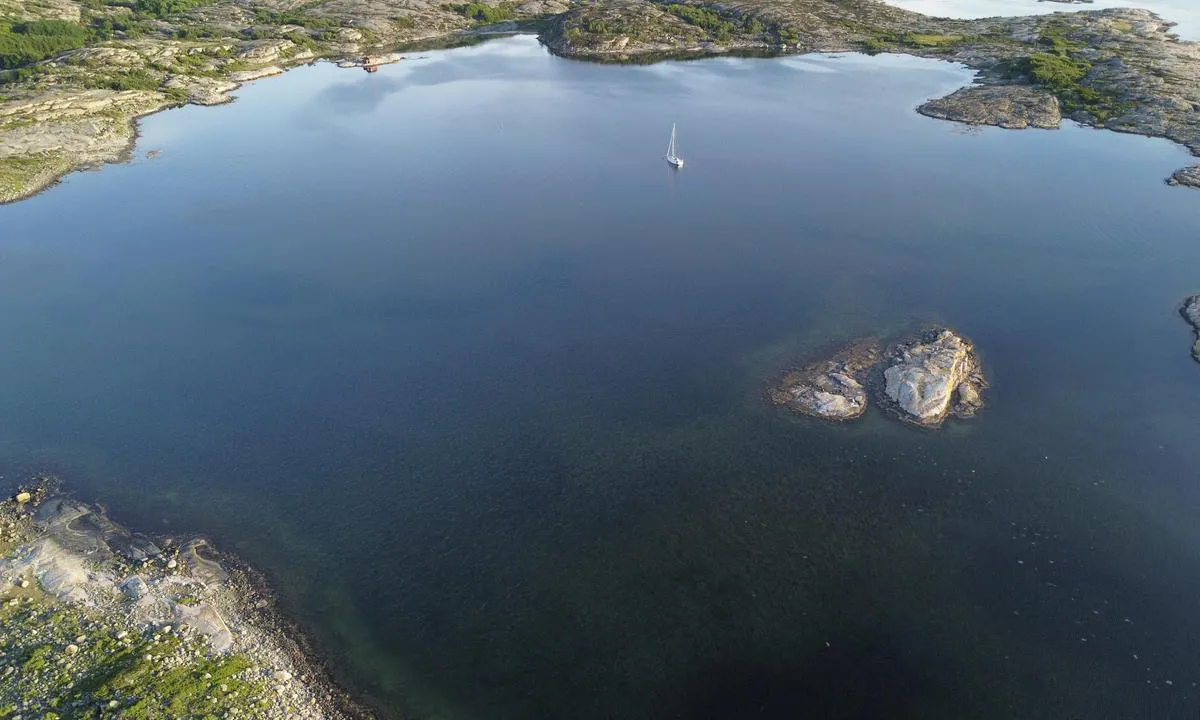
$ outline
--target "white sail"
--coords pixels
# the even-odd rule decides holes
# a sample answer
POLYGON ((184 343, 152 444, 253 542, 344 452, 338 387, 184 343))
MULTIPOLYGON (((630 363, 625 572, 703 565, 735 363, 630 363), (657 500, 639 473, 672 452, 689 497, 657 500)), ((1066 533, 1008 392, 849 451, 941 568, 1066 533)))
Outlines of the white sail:
POLYGON ((676 127, 673 123, 666 158, 668 163, 677 168, 683 167, 683 160, 677 155, 676 127))

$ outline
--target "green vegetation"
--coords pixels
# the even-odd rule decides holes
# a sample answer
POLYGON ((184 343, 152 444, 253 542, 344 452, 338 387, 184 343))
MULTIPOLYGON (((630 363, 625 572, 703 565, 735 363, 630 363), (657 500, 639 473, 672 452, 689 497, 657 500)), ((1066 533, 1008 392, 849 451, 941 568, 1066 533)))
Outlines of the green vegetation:
POLYGON ((729 40, 736 32, 739 27, 712 10, 690 5, 673 4, 666 6, 667 11, 689 23, 697 26, 707 31, 714 40, 729 40))
POLYGON ((65 172, 69 169, 70 165, 64 158, 61 152, 47 151, 39 153, 9 156, 0 159, 0 201, 6 201, 20 196, 29 191, 39 183, 65 172))
POLYGON ((1083 84, 1093 66, 1091 62, 1080 55, 1086 44, 1068 38, 1066 26, 1053 20, 1045 26, 1039 35, 1038 45, 1046 48, 1047 52, 1034 53, 1017 66, 1019 70, 1055 94, 1066 112, 1086 111, 1103 122, 1124 107, 1116 98, 1083 84))
POLYGON ((215 0, 136 0, 132 7, 136 13, 161 18, 182 13, 193 8, 209 4, 215 0))
POLYGON ((515 6, 509 2, 502 2, 496 5, 489 5, 479 2, 472 2, 463 4, 450 4, 443 7, 481 24, 489 24, 504 21, 512 18, 515 13, 515 6))
POLYGON ((212 39, 225 37, 229 34, 216 27, 203 25, 199 26, 181 28, 177 30, 175 36, 179 39, 188 39, 192 40, 207 39, 212 39))
POLYGON ((155 91, 159 90, 162 83, 162 78, 142 68, 134 68, 129 70, 117 71, 105 74, 84 77, 83 86, 90 88, 121 90, 136 90, 155 91))
POLYGON ((970 37, 954 34, 921 34, 917 33, 877 31, 874 35, 863 42, 863 49, 869 53, 877 53, 899 48, 910 48, 932 50, 948 50, 971 41, 970 37))
POLYGON ((89 41, 91 34, 88 29, 77 23, 59 20, 40 20, 14 24, 0 23, 0 69, 7 70, 29 65, 74 49, 82 48, 89 41))
POLYGON ((338 28, 339 24, 327 18, 306 14, 302 8, 295 9, 278 12, 262 9, 257 10, 255 14, 255 22, 266 25, 295 25, 315 30, 324 30, 338 28))
POLYGON ((1060 22, 1052 21, 1045 26, 1039 34, 1038 44, 1049 47, 1053 54, 1064 57, 1073 52, 1080 50, 1086 47, 1083 43, 1071 40, 1066 36, 1067 26, 1060 22))
POLYGON ((208 657, 203 641, 183 638, 172 632, 123 634, 123 638, 102 618, 81 609, 24 601, 12 606, 6 601, 0 611, 0 635, 6 654, 3 662, 18 669, 0 686, 0 717, 7 717, 19 709, 26 717, 41 718, 69 717, 84 720, 119 717, 134 720, 161 720, 185 718, 261 717, 268 704, 265 685, 246 676, 251 665, 242 655, 208 657))
POLYGON ((667 11, 679 18, 706 31, 711 39, 718 41, 726 41, 739 34, 743 34, 757 38, 765 32, 766 28, 760 20, 748 15, 737 17, 722 14, 706 8, 690 5, 673 3, 666 6, 667 11))
POLYGON ((941 48, 950 47, 961 43, 966 39, 961 35, 939 34, 922 34, 906 33, 902 39, 902 43, 911 47, 922 48, 941 48))
POLYGON ((1085 77, 1091 68, 1091 64, 1084 60, 1075 60, 1061 55, 1046 53, 1038 53, 1028 57, 1028 65, 1031 76, 1039 83, 1059 92, 1072 90, 1078 86, 1079 81, 1085 77))

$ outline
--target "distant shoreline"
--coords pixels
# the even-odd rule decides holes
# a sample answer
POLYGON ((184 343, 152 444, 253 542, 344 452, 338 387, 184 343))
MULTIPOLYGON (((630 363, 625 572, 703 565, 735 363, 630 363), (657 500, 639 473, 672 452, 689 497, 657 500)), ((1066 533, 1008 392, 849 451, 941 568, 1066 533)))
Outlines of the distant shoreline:
POLYGON ((653 3, 646 0, 582 1, 559 12, 518 13, 499 23, 476 21, 446 10, 407 24, 393 23, 391 32, 356 30, 354 15, 337 19, 273 16, 276 26, 254 26, 249 40, 236 24, 203 27, 218 37, 180 40, 197 21, 186 15, 169 18, 171 38, 114 39, 40 64, 35 79, 17 83, 0 104, 0 204, 26 199, 50 187, 69 173, 131 159, 140 118, 175 106, 224 104, 241 84, 324 59, 345 66, 373 67, 402 59, 405 49, 429 49, 477 43, 494 33, 531 32, 556 56, 597 62, 644 63, 732 54, 777 56, 825 52, 900 53, 960 63, 978 72, 977 84, 922 106, 921 113, 952 121, 1008 127, 1057 127, 1063 117, 1092 127, 1170 139, 1200 154, 1200 52, 1170 34, 1171 24, 1145 10, 1106 10, 970 20, 933 18, 871 0, 835 4, 824 0, 753 0, 736 6, 653 3), (160 85, 126 89, 94 88, 97 77, 110 78, 113 87, 125 87, 134 73, 160 85), (296 28, 295 21, 334 29, 296 28))

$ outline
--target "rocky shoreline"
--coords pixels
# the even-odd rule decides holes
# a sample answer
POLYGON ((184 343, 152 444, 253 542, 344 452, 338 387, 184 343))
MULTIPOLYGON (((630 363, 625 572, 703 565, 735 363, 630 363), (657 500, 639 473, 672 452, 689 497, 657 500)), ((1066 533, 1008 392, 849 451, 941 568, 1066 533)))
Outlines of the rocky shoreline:
POLYGON ((1167 179, 1167 184, 1173 186, 1186 186, 1196 188, 1200 188, 1200 165, 1194 165, 1176 171, 1171 177, 1167 179))
POLYGON ((372 717, 332 682, 304 645, 302 636, 276 610, 268 589, 257 576, 230 556, 215 551, 203 537, 183 540, 135 534, 111 521, 102 510, 61 494, 53 481, 42 480, 0 503, 0 679, 0 711, 5 717, 140 718, 219 717, 328 720, 372 717))
POLYGON ((786 374, 778 385, 768 391, 773 403, 795 412, 837 422, 856 419, 864 414, 871 399, 884 412, 904 422, 931 429, 940 427, 947 417, 973 418, 983 406, 982 392, 987 386, 980 362, 973 346, 953 330, 937 327, 894 341, 886 352, 880 353, 878 341, 872 338, 857 341, 832 356, 786 374))
POLYGON ((1200 363, 1200 295, 1192 295, 1185 300, 1180 309, 1180 313, 1185 320, 1192 326, 1195 334, 1195 341, 1192 347, 1191 353, 1193 358, 1200 363))
MULTIPOLYGON (((954 20, 924 16, 871 0, 753 0, 667 3, 648 0, 555 0, 446 4, 415 0, 402 6, 358 0, 318 0, 288 11, 253 0, 176 0, 135 6, 60 0, 48 5, 21 2, 10 21, 66 23, 90 34, 83 46, 16 69, 0 64, 0 204, 28 197, 69 172, 129 158, 138 118, 176 105, 225 103, 239 84, 321 59, 366 69, 403 58, 396 50, 423 41, 452 45, 498 28, 536 33, 552 52, 566 57, 605 62, 652 62, 659 59, 737 53, 892 52, 959 62, 979 72, 978 84, 922 105, 919 111, 934 118, 1012 128, 1056 128, 1065 117, 1089 126, 1171 139, 1200 155, 1200 43, 1182 42, 1170 33, 1171 24, 1144 9, 1065 12, 1042 16, 954 20)), ((1193 168, 1176 172, 1170 184, 1198 186, 1200 177, 1193 168)))
POLYGON ((753 51, 784 53, 835 52, 898 53, 958 62, 978 72, 975 85, 920 106, 922 114, 953 121, 1013 128, 1058 128, 1063 118, 1096 128, 1171 139, 1200 156, 1200 43, 1181 41, 1171 33, 1172 24, 1146 10, 1122 9, 1056 13, 1048 15, 957 20, 925 16, 871 0, 744 0, 725 2, 663 4, 644 0, 583 0, 554 20, 542 39, 555 53, 583 59, 633 61, 675 54, 691 56, 753 51))

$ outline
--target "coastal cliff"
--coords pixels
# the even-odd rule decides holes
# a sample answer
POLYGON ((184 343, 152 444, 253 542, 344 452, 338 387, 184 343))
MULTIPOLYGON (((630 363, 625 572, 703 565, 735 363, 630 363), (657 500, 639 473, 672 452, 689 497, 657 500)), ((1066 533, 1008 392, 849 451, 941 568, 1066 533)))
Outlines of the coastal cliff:
MULTIPOLYGON (((450 45, 494 29, 535 32, 552 52, 566 57, 605 62, 640 62, 731 53, 883 52, 909 54, 961 63, 978 71, 977 85, 925 104, 919 111, 934 118, 1012 128, 1056 128, 1063 117, 1094 127, 1171 139, 1200 155, 1200 44, 1177 40, 1166 21, 1145 10, 1062 12, 1044 16, 958 20, 928 17, 871 0, 741 0, 654 2, 647 0, 590 0, 444 4, 418 0, 318 0, 296 7, 270 0, 15 0, 0 13, 0 48, 15 48, 0 53, 0 203, 28 197, 70 171, 128 158, 138 117, 175 105, 225 103, 238 84, 325 57, 361 67, 402 58, 394 51, 424 40, 450 45)), ((1194 172, 1183 170, 1172 175, 1172 184, 1193 185, 1194 172)))

